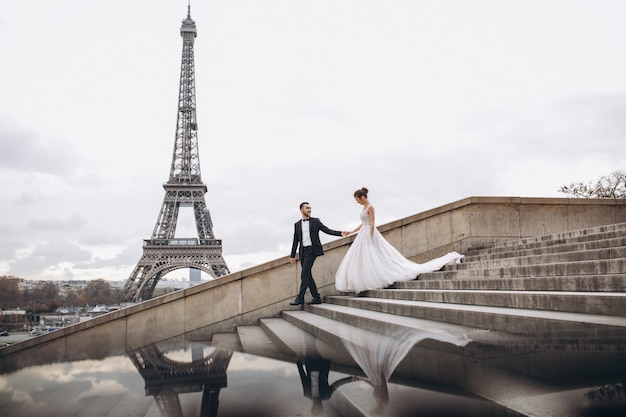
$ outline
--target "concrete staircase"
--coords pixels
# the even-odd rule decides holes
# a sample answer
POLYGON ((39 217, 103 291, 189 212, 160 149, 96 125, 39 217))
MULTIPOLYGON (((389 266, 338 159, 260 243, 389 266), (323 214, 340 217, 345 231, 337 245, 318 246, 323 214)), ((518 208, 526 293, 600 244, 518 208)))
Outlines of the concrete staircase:
MULTIPOLYGON (((283 311, 280 318, 261 319, 256 326, 240 326, 235 334, 221 333, 213 335, 213 345, 294 363, 313 343, 323 357, 330 359, 332 370, 343 374, 367 377, 347 347, 350 342, 378 341, 383 347, 398 334, 417 336, 417 341, 395 368, 389 389, 391 400, 386 408, 386 415, 403 415, 411 405, 393 400, 402 394, 395 387, 410 386, 421 388, 425 398, 441 395, 455 395, 464 411, 475 398, 487 399, 480 406, 473 402, 477 415, 562 416, 592 415, 597 406, 584 396, 599 383, 626 383, 626 222, 571 232, 504 242, 468 251, 462 264, 447 266, 444 270, 421 275, 418 280, 396 284, 390 288, 370 291, 359 296, 328 296, 323 305, 308 305, 302 310, 283 311)), ((380 408, 362 380, 338 388, 332 398, 333 405, 343 416, 380 415, 380 408)))

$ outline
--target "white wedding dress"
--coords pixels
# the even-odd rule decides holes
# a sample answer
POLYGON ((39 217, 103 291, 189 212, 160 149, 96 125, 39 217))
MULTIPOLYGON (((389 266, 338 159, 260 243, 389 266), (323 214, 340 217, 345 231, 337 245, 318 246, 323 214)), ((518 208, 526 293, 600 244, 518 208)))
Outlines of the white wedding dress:
POLYGON ((335 277, 335 287, 342 292, 354 292, 358 293, 373 289, 379 289, 400 281, 407 281, 416 279, 419 274, 439 270, 446 264, 459 263, 464 256, 456 252, 451 252, 441 257, 433 259, 423 264, 416 263, 405 258, 401 253, 385 240, 381 233, 375 227, 373 236, 370 235, 369 216, 366 208, 360 214, 362 226, 355 239, 338 268, 335 277))

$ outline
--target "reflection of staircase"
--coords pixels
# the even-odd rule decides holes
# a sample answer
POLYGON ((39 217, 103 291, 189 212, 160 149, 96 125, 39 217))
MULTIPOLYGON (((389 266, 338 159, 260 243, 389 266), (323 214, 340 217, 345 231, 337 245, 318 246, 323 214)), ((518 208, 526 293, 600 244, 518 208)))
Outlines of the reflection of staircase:
MULTIPOLYGON (((302 348, 301 341, 312 335, 328 346, 334 370, 349 373, 358 373, 343 346, 338 327, 348 325, 379 332, 395 328, 407 328, 422 332, 440 332, 473 341, 464 347, 430 340, 418 342, 396 369, 392 380, 451 387, 475 394, 508 408, 515 415, 578 416, 587 400, 584 394, 597 384, 623 382, 626 372, 626 222, 556 235, 522 239, 469 250, 463 264, 446 267, 441 271, 421 275, 419 280, 398 284, 392 288, 370 291, 364 296, 328 296, 324 305, 306 306, 303 310, 283 311, 280 318, 261 319, 257 326, 241 326, 232 334, 223 333, 212 336, 214 345, 263 356, 292 361, 302 348)), ((341 408, 350 403, 353 416, 360 400, 350 401, 350 390, 345 390, 341 408)))

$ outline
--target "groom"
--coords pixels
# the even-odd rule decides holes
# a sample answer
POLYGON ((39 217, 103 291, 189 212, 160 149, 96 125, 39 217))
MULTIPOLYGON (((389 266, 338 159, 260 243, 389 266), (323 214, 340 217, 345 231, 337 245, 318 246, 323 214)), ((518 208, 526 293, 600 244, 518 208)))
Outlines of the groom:
POLYGON ((341 236, 345 236, 349 233, 332 230, 327 227, 317 218, 310 217, 311 211, 311 205, 307 202, 302 202, 299 207, 303 218, 294 224, 294 234, 292 247, 289 262, 294 265, 296 250, 298 250, 302 269, 301 276, 301 284, 299 292, 295 299, 290 305, 300 305, 304 304, 304 297, 308 287, 313 298, 311 304, 322 304, 321 298, 312 275, 312 268, 317 256, 323 255, 323 250, 319 235, 320 231, 330 235, 341 236))

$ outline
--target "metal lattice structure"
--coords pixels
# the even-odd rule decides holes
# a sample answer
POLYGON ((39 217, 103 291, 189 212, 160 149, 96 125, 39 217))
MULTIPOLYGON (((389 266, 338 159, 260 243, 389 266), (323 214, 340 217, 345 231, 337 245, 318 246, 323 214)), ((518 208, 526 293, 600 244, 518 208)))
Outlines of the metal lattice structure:
POLYGON ((142 257, 126 282, 124 290, 127 300, 138 301, 150 299, 158 281, 165 275, 174 270, 184 268, 195 268, 206 272, 214 278, 222 277, 230 273, 222 255, 222 241, 215 238, 210 213, 206 206, 205 197, 207 189, 201 178, 197 130, 194 59, 194 41, 197 34, 195 22, 191 18, 189 5, 188 13, 182 24, 180 31, 183 42, 176 135, 169 179, 164 185, 165 195, 159 216, 151 238, 144 241, 142 257), (175 237, 180 207, 193 207, 197 233, 197 237, 180 239, 175 237))
POLYGON ((128 356, 143 378, 145 383, 145 395, 153 396, 161 416, 174 417, 183 417, 179 395, 202 391, 201 416, 218 416, 219 396, 221 389, 227 387, 227 371, 233 352, 222 349, 214 349, 208 356, 204 355, 202 346, 197 345, 191 346, 192 362, 186 362, 171 359, 155 345, 150 345, 128 353, 128 356))

